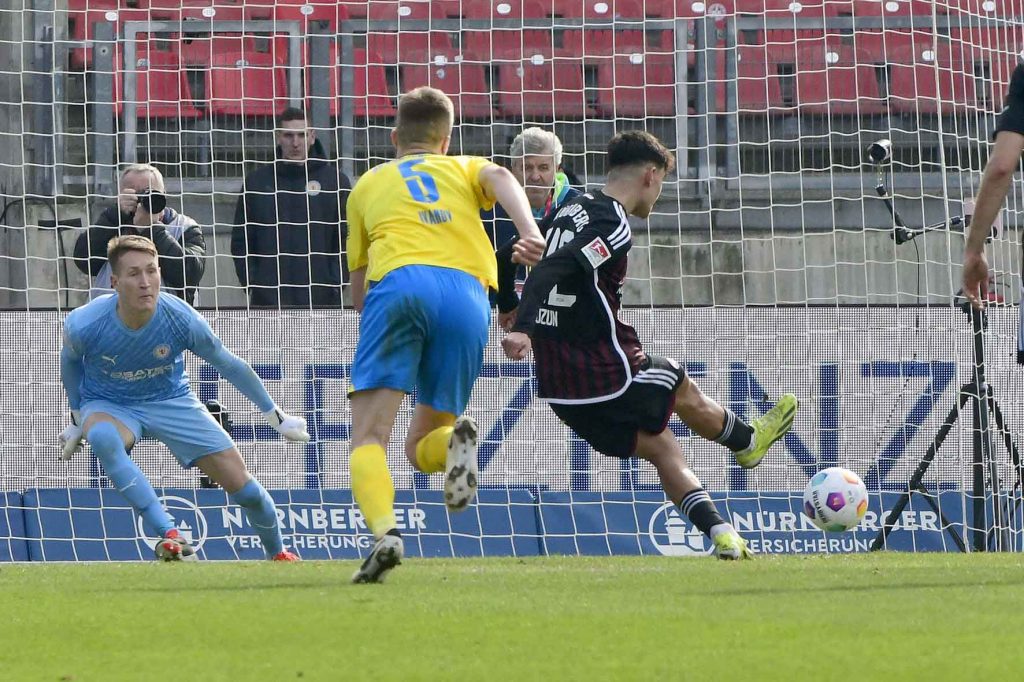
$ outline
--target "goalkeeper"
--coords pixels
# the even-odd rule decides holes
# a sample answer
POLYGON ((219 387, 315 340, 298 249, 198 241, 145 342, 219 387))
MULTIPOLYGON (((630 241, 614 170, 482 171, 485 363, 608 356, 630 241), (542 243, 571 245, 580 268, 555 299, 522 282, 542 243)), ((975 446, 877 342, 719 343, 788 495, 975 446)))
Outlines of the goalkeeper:
POLYGON ((187 303, 161 291, 158 253, 152 241, 140 236, 121 236, 110 241, 107 252, 114 294, 102 296, 70 313, 65 320, 60 364, 62 381, 71 407, 72 423, 61 435, 62 457, 69 460, 86 437, 110 481, 161 540, 155 546, 156 557, 166 560, 195 560, 195 552, 175 527, 174 521, 158 500, 153 487, 127 453, 144 434, 165 443, 184 469, 195 466, 228 492, 230 499, 244 509, 270 560, 297 561, 298 556, 284 548, 276 508, 268 492, 250 475, 234 443, 191 390, 182 355, 188 349, 208 362, 260 408, 273 428, 290 441, 309 441, 304 419, 282 413, 250 366, 225 348, 203 317, 187 303))

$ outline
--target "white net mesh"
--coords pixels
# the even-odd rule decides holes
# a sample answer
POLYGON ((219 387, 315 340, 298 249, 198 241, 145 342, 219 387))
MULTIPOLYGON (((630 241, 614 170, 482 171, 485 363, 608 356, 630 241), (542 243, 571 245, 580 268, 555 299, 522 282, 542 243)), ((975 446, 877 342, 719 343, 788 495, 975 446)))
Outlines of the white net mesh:
MULTIPOLYGON (((0 180, 6 200, 0 249, 0 490, 24 496, 7 509, 7 539, 13 557, 18 536, 33 558, 123 557, 66 507, 98 508, 99 500, 68 493, 109 486, 90 454, 67 465, 56 460, 66 409, 57 366, 62 313, 86 301, 92 278, 74 259, 83 230, 116 201, 118 170, 126 163, 153 162, 164 173, 171 207, 193 218, 206 241, 198 304, 228 346, 259 369, 279 405, 304 414, 315 438, 307 448, 277 440, 251 405, 198 361, 189 365, 193 384, 202 399, 219 398, 234 416, 234 436, 252 471, 296 518, 286 517, 286 531, 307 551, 351 557, 347 379, 359 324, 345 287, 341 307, 256 308, 240 285, 231 243, 243 177, 275 159, 274 120, 287 106, 305 106, 325 156, 352 180, 391 155, 389 134, 397 94, 424 83, 444 89, 456 103, 452 153, 478 154, 505 163, 511 139, 528 124, 553 129, 563 139, 565 168, 581 187, 599 188, 604 178, 603 148, 614 131, 647 128, 676 151, 679 167, 645 229, 635 225, 624 316, 651 352, 685 361, 703 390, 747 419, 759 416, 782 391, 796 392, 802 407, 792 432, 754 473, 737 468, 726 451, 672 423, 699 478, 762 551, 848 551, 865 547, 896 497, 881 492, 903 491, 974 367, 970 317, 952 305, 960 280, 963 226, 955 220, 970 213, 1012 71, 1024 50, 1024 5, 1019 2, 538 0, 355 2, 26 2, 0 11, 0 75, 10 104, 1 113, 0 180), (839 464, 858 472, 873 491, 868 523, 855 533, 825 542, 800 520, 798 495, 812 473, 839 464), (893 220, 875 186, 891 197, 908 230, 936 227, 897 245, 893 220), (865 150, 879 140, 891 140, 891 159, 877 168, 865 150), (69 522, 68 537, 48 543, 31 540, 69 522), (26 492, 45 487, 62 493, 45 501, 26 492)), ((410 522, 424 554, 540 551, 703 553, 691 527, 661 507, 663 500, 652 468, 598 456, 534 399, 529 367, 501 357, 496 328, 469 411, 481 423, 482 504, 450 527, 435 493, 441 481, 412 472, 400 445, 411 411, 402 409, 388 459, 405 508, 428 510, 424 527, 410 522)), ((974 445, 969 402, 923 480, 958 534, 998 522, 1018 550, 1022 541, 1019 474, 997 429, 990 462, 973 465, 974 445), (992 471, 1012 512, 994 517, 992 471), (976 491, 988 504, 984 525, 972 515, 976 491)), ((994 271, 985 368, 1011 435, 1024 423, 1017 347, 1020 181, 1015 182, 988 252, 994 271)), ((280 208, 325 200, 309 175, 298 190, 270 185, 254 192, 278 208, 275 215, 249 219, 249 225, 298 245, 311 279, 332 259, 340 274, 344 255, 318 241, 307 219, 280 208)), ((199 485, 195 471, 183 472, 161 444, 145 441, 131 453, 155 485, 179 495, 199 485)), ((953 547, 936 512, 918 499, 893 546, 907 549, 953 547)), ((206 512, 207 533, 239 534, 226 512, 206 512)), ((265 259, 281 282, 287 275, 272 252, 242 255, 265 259)), ((250 556, 236 540, 224 556, 250 556)))

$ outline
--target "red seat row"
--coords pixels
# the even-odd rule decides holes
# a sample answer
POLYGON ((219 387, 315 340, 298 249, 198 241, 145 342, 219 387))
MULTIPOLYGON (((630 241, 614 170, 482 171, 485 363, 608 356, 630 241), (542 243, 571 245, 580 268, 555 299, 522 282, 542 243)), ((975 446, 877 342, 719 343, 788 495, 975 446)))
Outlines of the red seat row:
MULTIPOLYGON (((597 78, 585 87, 583 63, 542 56, 488 65, 461 60, 458 55, 424 52, 396 66, 361 48, 332 71, 330 92, 306 95, 330 97, 332 115, 338 115, 343 67, 352 73, 354 111, 357 118, 393 116, 393 95, 386 76, 388 68, 394 71, 400 91, 429 84, 450 94, 461 119, 519 118, 536 119, 578 119, 590 116, 640 117, 677 115, 682 104, 677 102, 674 54, 638 54, 610 56, 594 67, 597 78)), ((900 48, 897 61, 881 67, 864 61, 856 50, 847 46, 810 45, 798 49, 790 63, 772 57, 765 46, 740 45, 737 49, 737 105, 740 112, 795 111, 812 114, 961 113, 971 109, 998 111, 1014 64, 1013 59, 974 61, 963 50, 948 44, 935 54, 932 44, 920 43, 900 48)), ((136 55, 137 116, 153 118, 194 118, 204 109, 215 115, 272 116, 288 104, 285 71, 272 55, 244 44, 234 52, 218 52, 209 68, 197 72, 205 83, 205 97, 199 106, 192 94, 180 56, 168 50, 141 45, 136 55)), ((719 57, 712 88, 718 111, 725 107, 725 64, 719 57)), ((123 72, 118 72, 118 113, 124 100, 123 72)))
POLYGON ((338 23, 348 17, 345 5, 324 0, 246 0, 234 3, 223 0, 139 0, 130 4, 122 0, 69 0, 68 13, 70 48, 70 66, 74 69, 84 69, 92 66, 91 41, 95 39, 95 26, 101 22, 113 23, 113 35, 121 36, 124 23, 131 21, 200 22, 231 21, 297 21, 304 32, 309 30, 309 23, 317 21, 326 22, 331 32, 336 32, 338 23))
POLYGON ((128 100, 125 83, 126 72, 134 72, 136 87, 134 101, 137 105, 136 114, 139 118, 196 118, 202 115, 201 105, 213 115, 238 116, 273 116, 283 111, 288 102, 286 71, 271 51, 261 50, 254 40, 238 37, 233 40, 225 38, 220 39, 231 43, 214 53, 210 65, 194 72, 204 81, 205 98, 199 100, 192 91, 188 76, 188 65, 183 63, 178 52, 168 48, 168 43, 161 41, 137 42, 134 64, 120 67, 115 74, 115 111, 121 115, 128 100))

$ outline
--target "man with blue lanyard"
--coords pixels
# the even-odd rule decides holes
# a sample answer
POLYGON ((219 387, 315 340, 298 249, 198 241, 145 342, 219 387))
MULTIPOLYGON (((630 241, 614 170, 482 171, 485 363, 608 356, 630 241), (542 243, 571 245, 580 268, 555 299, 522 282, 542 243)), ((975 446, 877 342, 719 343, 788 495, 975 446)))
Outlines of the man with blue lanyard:
MULTIPOLYGON (((538 224, 549 214, 568 200, 581 193, 572 187, 566 174, 560 171, 562 156, 562 143, 556 134, 538 127, 524 129, 513 141, 510 148, 510 170, 525 190, 534 217, 538 224)), ((500 205, 496 205, 493 211, 481 214, 495 248, 501 247, 517 236, 516 228, 500 205)), ((520 290, 526 272, 519 267, 516 278, 516 288, 520 290)), ((492 296, 492 305, 497 300, 492 296)), ((504 323, 500 315, 499 322, 504 323)))

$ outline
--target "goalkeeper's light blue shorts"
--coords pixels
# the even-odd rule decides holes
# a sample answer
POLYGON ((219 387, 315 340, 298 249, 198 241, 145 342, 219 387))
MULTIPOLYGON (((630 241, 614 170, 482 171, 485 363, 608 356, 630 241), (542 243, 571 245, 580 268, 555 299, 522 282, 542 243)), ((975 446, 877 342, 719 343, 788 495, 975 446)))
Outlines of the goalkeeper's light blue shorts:
POLYGON ((360 336, 352 367, 351 392, 381 388, 387 388, 416 394, 416 402, 440 411, 461 415, 467 406, 474 383, 480 372, 489 331, 491 311, 486 290, 477 278, 459 270, 434 266, 412 265, 395 269, 373 284, 367 294, 360 322, 360 336))
POLYGON ((165 443, 183 468, 191 468, 200 457, 233 448, 235 443, 193 393, 186 395, 166 400, 125 404, 104 400, 86 400, 81 404, 81 414, 84 424, 91 414, 104 413, 116 419, 133 433, 136 443, 145 436, 165 443))

